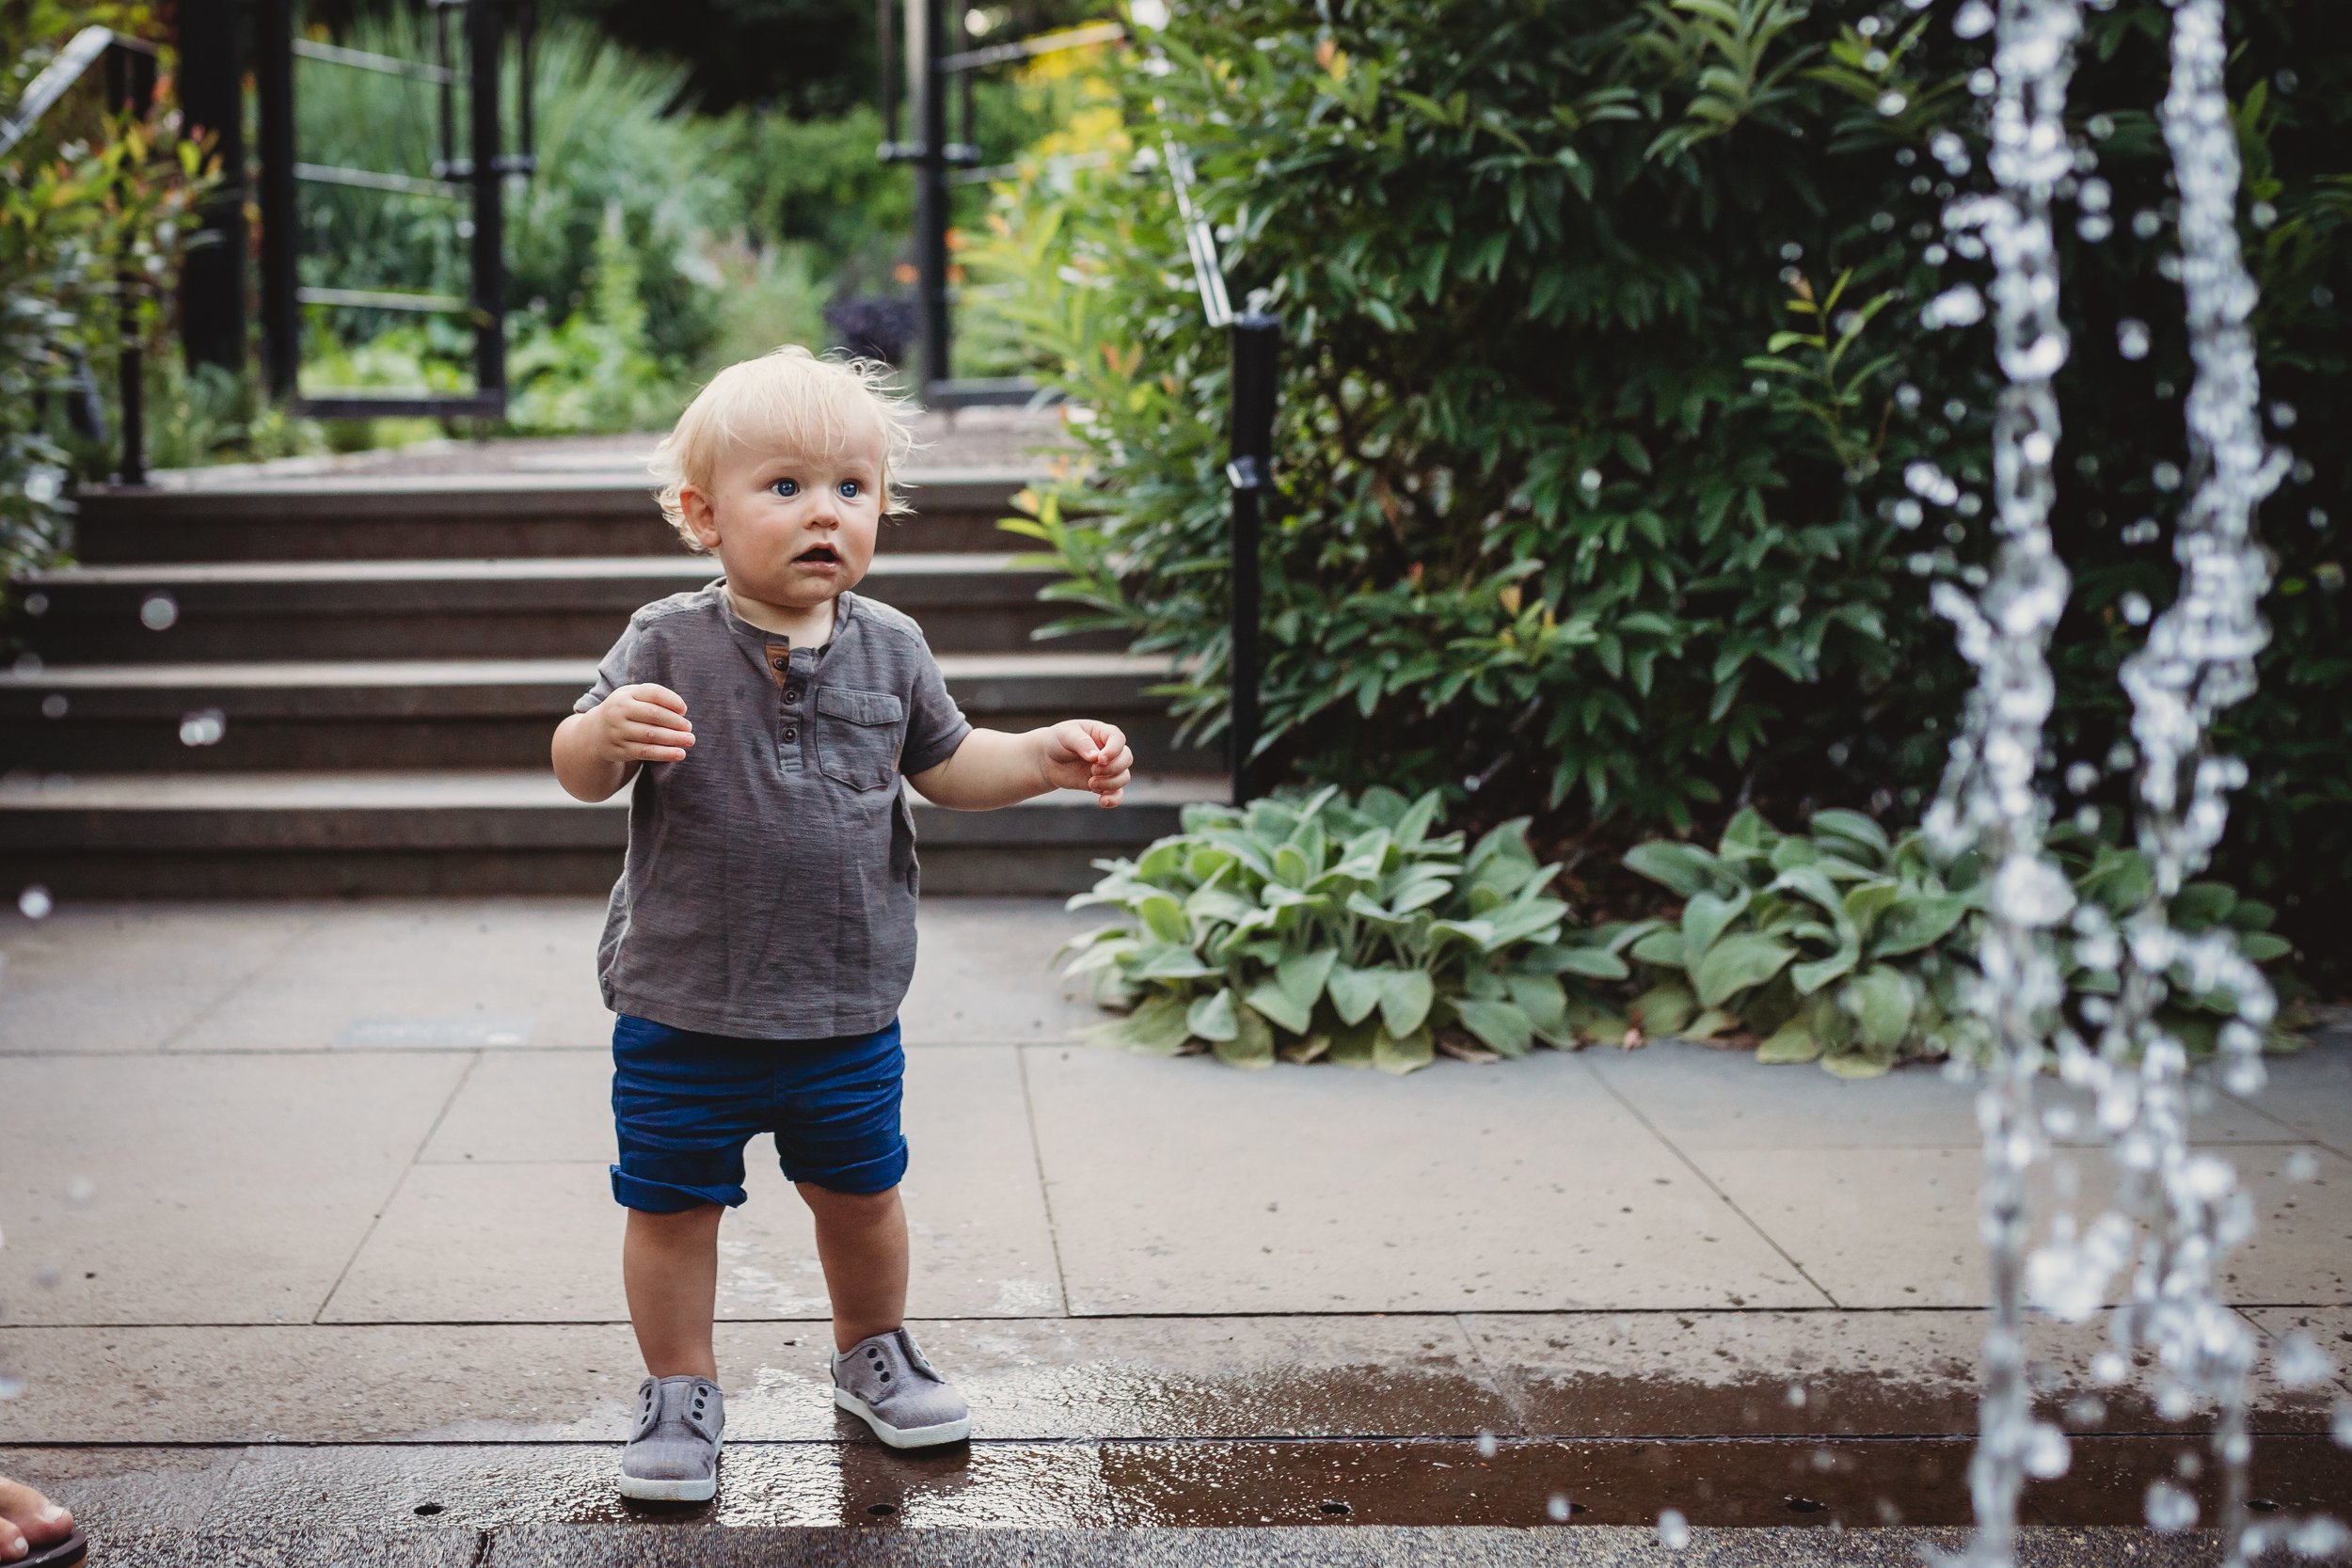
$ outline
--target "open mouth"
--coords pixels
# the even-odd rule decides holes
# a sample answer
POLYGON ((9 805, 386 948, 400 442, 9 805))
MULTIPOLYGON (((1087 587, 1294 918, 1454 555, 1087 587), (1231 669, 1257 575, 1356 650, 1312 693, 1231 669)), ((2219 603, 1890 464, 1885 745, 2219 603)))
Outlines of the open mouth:
POLYGON ((794 558, 796 563, 818 564, 840 564, 840 559, 834 546, 820 544, 810 547, 794 558))

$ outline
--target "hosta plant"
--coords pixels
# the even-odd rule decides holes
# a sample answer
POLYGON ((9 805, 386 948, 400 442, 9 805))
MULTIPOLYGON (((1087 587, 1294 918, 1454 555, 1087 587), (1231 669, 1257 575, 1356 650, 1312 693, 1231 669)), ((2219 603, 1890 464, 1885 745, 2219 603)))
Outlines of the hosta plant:
MULTIPOLYGON (((1631 1006, 1633 1021, 1648 1034, 1707 1038, 1748 1032, 1765 1063, 1816 1062, 1843 1077, 1875 1076, 1906 1057, 1979 1056, 1983 1033, 1961 997, 1981 934, 1979 864, 1972 855, 1941 863, 1915 830, 1893 839, 1869 816, 1844 809, 1817 812, 1806 833, 1781 833, 1750 809, 1732 818, 1715 850, 1674 841, 1646 842, 1627 854, 1626 864, 1685 899, 1679 918, 1644 922, 1627 949, 1652 982, 1631 1006)), ((2050 834, 2051 848, 2073 880, 2076 899, 2121 922, 2150 895, 2150 873, 2139 854, 2068 825, 2050 834)), ((2174 925, 2191 932, 2225 923, 2239 932, 2241 950, 2260 963, 2284 956, 2288 944, 2267 930, 2272 911, 2217 881, 2185 887, 2169 909, 2174 925)), ((2072 1022, 2093 1035, 2096 1008, 2084 1004, 2118 990, 2111 942, 2067 941, 2059 948, 2072 1022)), ((2194 1052, 2209 1051, 2229 999, 2193 994, 2176 977, 2163 1022, 2194 1052)))
POLYGON ((1623 980, 1630 971, 1620 950, 1637 933, 1629 926, 1570 930, 1568 907, 1550 891, 1558 866, 1539 863, 1516 819, 1467 846, 1463 832, 1438 832, 1439 795, 1412 800, 1376 786, 1351 801, 1330 787, 1304 799, 1263 799, 1243 809, 1200 804, 1185 810, 1183 832, 1155 842, 1138 859, 1098 862, 1106 876, 1071 907, 1106 906, 1120 918, 1073 941, 1069 973, 1092 974, 1097 999, 1126 1013, 1094 1031, 1104 1042, 1165 1054, 1205 1050, 1235 1067, 1326 1060, 1403 1073, 1428 1064, 1439 1051, 1470 1057, 1522 1056, 1536 1043, 1568 1047, 1605 1023, 1578 982, 1623 980))

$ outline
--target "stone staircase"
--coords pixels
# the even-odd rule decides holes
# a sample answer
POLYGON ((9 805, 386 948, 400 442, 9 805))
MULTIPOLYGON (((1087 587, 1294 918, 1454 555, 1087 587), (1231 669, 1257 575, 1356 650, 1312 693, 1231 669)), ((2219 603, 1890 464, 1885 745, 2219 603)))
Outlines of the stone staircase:
MULTIPOLYGON (((716 564, 683 553, 652 504, 641 468, 615 461, 573 471, 277 472, 84 497, 76 564, 15 582, 0 631, 0 732, 8 736, 0 784, 0 856, 8 890, 40 882, 60 898, 605 892, 618 872, 626 827, 625 798, 592 807, 564 797, 548 769, 548 738, 635 607, 709 579, 716 564)), ((1065 894, 1091 883, 1090 861, 1174 831, 1182 803, 1223 797, 1214 752, 1179 752, 1162 702, 1145 694, 1168 669, 1101 638, 1031 640, 1057 610, 1036 599, 1049 574, 1012 565, 1014 539, 994 528, 1024 479, 1017 470, 914 472, 916 515, 889 524, 864 592, 917 618, 939 656, 950 689, 976 724, 1014 730, 1077 714, 1119 722, 1134 739, 1140 777, 1118 812, 1070 792, 988 815, 951 813, 916 800, 928 893, 1065 894)))

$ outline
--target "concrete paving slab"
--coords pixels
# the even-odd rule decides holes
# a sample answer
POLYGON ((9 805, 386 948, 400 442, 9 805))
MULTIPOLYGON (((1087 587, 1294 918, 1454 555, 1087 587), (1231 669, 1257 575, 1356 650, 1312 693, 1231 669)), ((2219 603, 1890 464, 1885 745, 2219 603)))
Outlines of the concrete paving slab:
POLYGON ((611 1099, 612 1059, 609 1045, 596 1049, 484 1052, 419 1158, 421 1164, 534 1164, 611 1161, 617 1156, 611 1099))
MULTIPOLYGON (((2333 1368, 2333 1377, 2323 1383, 2299 1388, 2284 1398, 2323 1418, 2331 1418, 2343 1393, 2352 1393, 2352 1307, 2255 1307, 2241 1310, 2267 1338, 2272 1354, 2293 1335, 2304 1336, 2326 1354, 2333 1368)), ((2275 1368, 2265 1359, 2265 1381, 2275 1386, 2275 1368)))
MULTIPOLYGON (((616 1442, 627 1430, 641 1367, 627 1325, 617 1324, 405 1324, 0 1330, 0 1365, 25 1377, 23 1394, 0 1405, 0 1443, 616 1442)), ((977 1430, 985 1440, 1235 1438, 1260 1436, 1467 1436, 1482 1429, 1513 1433, 1512 1415, 1450 1315, 1380 1318, 953 1320, 915 1323, 920 1342, 972 1402, 977 1430)), ((722 1323, 717 1343, 731 1441, 814 1441, 860 1435, 831 1403, 826 1323, 722 1323)))
POLYGON ((155 1050, 242 986, 303 932, 304 915, 284 906, 222 905, 205 908, 59 904, 43 920, 27 919, 16 910, 17 886, 8 885, 0 923, 0 1053, 129 1053, 155 1050))
POLYGON ((318 1310, 453 1091, 468 1062, 464 1057, 358 1053, 297 1058, 257 1055, 29 1057, 10 1062, 0 1104, 0 1213, 9 1243, 0 1254, 0 1323, 224 1323, 307 1321, 318 1310))
POLYGON ((428 1050, 610 1046, 611 1018, 597 993, 594 958, 604 911, 594 899, 369 900, 310 906, 305 934, 237 993, 170 1042, 174 1050, 373 1048, 428 1050))
MULTIPOLYGON (((1987 1288, 1975 1212, 1979 1159, 1972 1148, 1702 1148, 1692 1158, 1734 1201, 1845 1307, 1971 1307, 1979 1304, 1987 1288), (1902 1194, 1899 1217, 1885 1207, 1888 1193, 1902 1194)), ((2230 1261, 2223 1283, 2226 1299, 2242 1304, 2330 1304, 2352 1300, 2352 1164, 2310 1145, 2249 1144, 2228 1150, 2244 1181, 2255 1194, 2260 1223, 2256 1238, 2230 1261), (2319 1173, 2308 1182, 2287 1179, 2299 1154, 2319 1173)), ((2071 1164, 2088 1195, 2108 1190, 2104 1155, 2085 1149, 2072 1151, 2071 1164)), ((2035 1212, 2047 1217, 2050 1166, 2039 1172, 2035 1212)))
POLYGON ((72 1445, 37 1448, 0 1445, 0 1473, 36 1487, 74 1513, 77 1526, 96 1531, 116 1524, 178 1531, 198 1527, 242 1454, 238 1449, 162 1447, 120 1448, 72 1445))
MULTIPOLYGON (((624 1213, 612 1200, 608 1169, 613 1150, 607 1095, 580 1053, 556 1053, 533 1066, 509 1060, 478 1097, 465 1096, 434 1157, 412 1171, 324 1315, 327 1322, 565 1322, 625 1319, 616 1259, 624 1213), (501 1118, 526 1119, 546 1104, 560 1107, 521 1141, 534 1150, 564 1156, 552 1161, 488 1163, 507 1146, 501 1118)), ((1013 1047, 910 1053, 904 1117, 912 1161, 903 1187, 914 1256, 913 1309, 921 1315, 1024 1316, 1059 1313, 1062 1302, 1013 1047)), ((730 1215, 721 1232, 721 1315, 743 1319, 823 1316, 827 1300, 804 1204, 781 1178, 769 1139, 755 1139, 745 1151, 750 1202, 730 1215)))
POLYGON ((2265 1059, 2268 1084, 2248 1101, 2253 1108, 2293 1129, 2296 1134, 2327 1146, 2337 1154, 2352 1158, 2352 1034, 2339 1028, 2323 1034, 2312 1047, 2292 1055, 2265 1059))
MULTIPOLYGON (((1685 1151, 1787 1147, 1795 1129, 1808 1147, 1820 1148, 1910 1148, 1975 1149, 1980 1144, 1974 1110, 1975 1085, 1921 1063, 1867 1082, 1841 1080, 1813 1066, 1758 1067, 1751 1053, 1718 1050, 1692 1042, 1666 1038, 1633 1052, 1596 1048, 1582 1053, 1594 1069, 1668 1141, 1685 1151)), ((2280 1142, 2295 1139, 2280 1123, 2215 1090, 2202 1089, 2193 1128, 2200 1143, 2280 1142)), ((2074 1111, 2073 1127, 2058 1142, 2087 1147, 2098 1141, 2087 1097, 2050 1079, 2037 1089, 2042 1104, 2074 1111)))
POLYGON ((1046 1184, 1073 1310, 1080 1313, 1389 1310, 1820 1305, 1822 1297, 1601 1085, 1579 1057, 1548 1053, 1502 1068, 1443 1062, 1406 1080, 1321 1066, 1244 1073, 1201 1058, 1152 1058, 1074 1045, 1025 1049, 1046 1184))
POLYGON ((912 989, 899 1016, 908 1045, 1055 1041, 1103 1017, 1081 987, 1061 979, 1053 961, 1054 951, 1069 938, 1104 923, 1102 911, 1065 911, 1055 901, 1036 899, 951 898, 926 900, 918 917, 918 960, 912 989))

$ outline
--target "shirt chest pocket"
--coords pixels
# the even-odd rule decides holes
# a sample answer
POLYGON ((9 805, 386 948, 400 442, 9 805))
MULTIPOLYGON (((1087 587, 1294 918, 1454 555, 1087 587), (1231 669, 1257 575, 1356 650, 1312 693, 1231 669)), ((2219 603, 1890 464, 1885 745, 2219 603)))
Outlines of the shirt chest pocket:
POLYGON ((895 784, 906 723, 906 710, 899 697, 892 693, 821 687, 813 695, 818 720, 815 728, 819 768, 825 775, 859 790, 879 789, 895 784))

